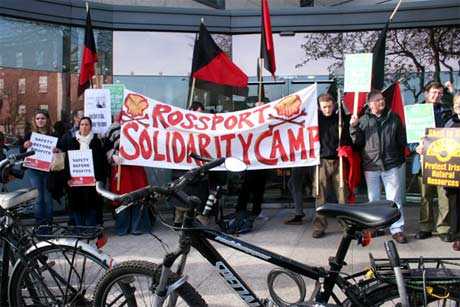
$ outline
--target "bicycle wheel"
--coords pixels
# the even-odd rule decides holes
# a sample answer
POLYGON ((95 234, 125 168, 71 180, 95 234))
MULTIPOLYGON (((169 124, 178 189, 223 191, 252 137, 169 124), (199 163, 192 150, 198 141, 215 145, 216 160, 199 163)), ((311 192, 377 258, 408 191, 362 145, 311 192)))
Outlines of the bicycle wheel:
POLYGON ((96 256, 82 249, 66 245, 47 245, 39 248, 27 255, 27 263, 19 262, 10 279, 9 294, 9 302, 11 306, 92 306, 92 301, 94 293, 96 281, 100 279, 108 268, 109 265, 96 256))
MULTIPOLYGON (((367 298, 367 306, 389 306, 400 306, 400 302, 398 290, 396 285, 382 283, 378 285, 370 287, 366 293, 365 297, 367 298)), ((457 285, 454 295, 437 295, 433 296, 427 295, 427 306, 433 307, 438 306, 460 306, 460 297, 458 297, 459 289, 457 285)), ((424 296, 422 291, 416 291, 408 289, 408 294, 411 307, 412 306, 424 306, 424 296)), ((343 304, 345 306, 354 306, 348 301, 343 304)))
MULTIPOLYGON (((132 307, 153 306, 153 296, 155 288, 159 281, 161 273, 160 267, 156 264, 144 261, 128 261, 118 265, 107 272, 99 282, 96 289, 94 298, 95 306, 100 307, 113 306, 111 307, 123 306, 132 307)), ((207 305, 201 296, 189 283, 186 282, 174 291, 178 297, 177 304, 197 307, 207 305)), ((169 285, 178 280, 178 276, 175 273, 170 276, 169 285)), ((169 297, 163 306, 174 306, 175 304, 170 304, 169 297)))

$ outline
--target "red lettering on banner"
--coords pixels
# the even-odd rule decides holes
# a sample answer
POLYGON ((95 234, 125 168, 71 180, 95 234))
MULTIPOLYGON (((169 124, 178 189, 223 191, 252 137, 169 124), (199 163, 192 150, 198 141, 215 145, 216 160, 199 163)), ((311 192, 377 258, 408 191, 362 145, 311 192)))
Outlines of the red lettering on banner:
POLYGON ((314 144, 318 142, 319 142, 319 133, 317 125, 316 127, 308 127, 309 143, 310 144, 309 153, 310 158, 315 158, 315 148, 314 144))
POLYGON ((216 155, 215 159, 216 158, 220 158, 222 157, 221 146, 219 136, 215 136, 214 139, 216 155))
POLYGON ((220 137, 222 142, 225 142, 225 156, 228 157, 232 157, 232 141, 235 137, 235 134, 225 134, 227 135, 223 135, 220 137))
POLYGON ((158 134, 159 136, 159 131, 157 130, 153 132, 153 142, 154 160, 157 161, 164 161, 166 157, 165 158, 165 154, 160 153, 158 147, 159 140, 158 134))
POLYGON ((273 132, 273 136, 272 149, 270 154, 270 158, 276 160, 278 160, 275 158, 279 155, 282 161, 284 162, 288 161, 288 158, 282 142, 279 130, 274 130, 273 132))
POLYGON ((203 115, 201 117, 200 115, 198 119, 201 124, 202 122, 202 125, 196 124, 195 127, 198 130, 207 130, 209 127, 208 123, 211 119, 210 117, 203 115))
POLYGON ((187 163, 192 163, 194 160, 196 163, 196 160, 191 158, 190 155, 192 153, 197 153, 194 136, 191 132, 189 135, 187 146, 187 163))
POLYGON ((182 136, 180 132, 174 131, 172 137, 172 145, 173 159, 175 163, 179 163, 183 161, 185 157, 186 152, 186 148, 185 143, 182 136), (180 149, 178 148, 180 145, 180 149))
POLYGON ((227 130, 232 130, 237 125, 238 121, 237 117, 235 115, 231 115, 227 117, 224 122, 224 125, 227 130))
POLYGON ((183 122, 179 125, 184 129, 189 129, 193 128, 194 120, 198 119, 197 118, 194 114, 190 113, 186 113, 188 114, 185 114, 185 118, 188 122, 188 124, 184 124, 184 122, 183 122))
POLYGON ((263 124, 265 121, 265 119, 263 115, 264 110, 268 109, 269 107, 270 109, 270 105, 264 105, 262 106, 258 109, 254 110, 254 113, 258 113, 258 122, 259 124, 263 124))
POLYGON ((301 160, 306 160, 307 158, 306 143, 305 145, 304 131, 303 127, 299 127, 298 131, 297 136, 295 136, 294 131, 290 129, 287 130, 289 143, 289 149, 290 161, 293 162, 295 161, 296 152, 300 150, 301 156, 301 160))
POLYGON ((261 142, 272 135, 272 134, 271 130, 267 130, 263 132, 256 138, 255 143, 254 151, 256 156, 256 159, 260 162, 267 165, 274 165, 277 163, 276 159, 272 159, 263 157, 261 151, 260 153, 261 142))
POLYGON ((199 134, 198 137, 198 141, 200 153, 200 156, 206 158, 211 158, 211 156, 208 150, 207 149, 211 141, 210 137, 208 135, 204 134, 199 134))
POLYGON ((167 122, 163 116, 163 113, 168 113, 172 110, 171 106, 157 103, 154 108, 152 112, 152 124, 153 128, 158 128, 159 124, 157 123, 162 123, 163 128, 168 128, 169 126, 167 122))
POLYGON ((244 128, 243 122, 249 129, 255 125, 248 119, 250 117, 251 113, 249 112, 244 112, 239 114, 239 119, 238 128, 240 129, 244 128))
POLYGON ((150 159, 152 154, 152 146, 149 134, 147 129, 143 129, 139 137, 139 143, 142 157, 146 160, 150 159))
POLYGON ((120 152, 123 157, 124 158, 128 160, 133 160, 138 158, 139 156, 139 146, 132 136, 129 134, 129 130, 132 129, 136 132, 137 132, 139 127, 137 123, 135 122, 131 122, 123 125, 122 133, 123 133, 134 148, 134 153, 131 155, 127 153, 124 147, 125 146, 120 146, 120 152))
POLYGON ((168 122, 171 126, 175 126, 177 125, 183 120, 184 116, 182 112, 180 111, 176 111, 171 113, 169 113, 167 118, 168 122))
POLYGON ((224 121, 224 117, 220 115, 214 115, 212 119, 211 131, 212 130, 216 130, 216 126, 224 121))
POLYGON ((250 165, 249 154, 249 148, 251 144, 253 137, 253 133, 248 133, 247 140, 244 139, 243 135, 239 134, 238 135, 243 151, 243 162, 248 165, 250 165))
POLYGON ((165 149, 166 155, 166 160, 167 162, 171 162, 170 152, 169 147, 170 149, 170 132, 168 131, 167 130, 166 135, 165 149))

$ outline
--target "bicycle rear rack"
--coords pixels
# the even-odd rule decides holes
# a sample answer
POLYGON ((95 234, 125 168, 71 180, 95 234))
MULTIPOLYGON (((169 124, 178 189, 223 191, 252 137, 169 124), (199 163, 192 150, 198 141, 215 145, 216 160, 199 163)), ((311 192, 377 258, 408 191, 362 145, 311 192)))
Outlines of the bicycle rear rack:
POLYGON ((34 236, 40 239, 49 239, 70 238, 82 240, 93 240, 97 238, 101 235, 103 231, 103 227, 95 226, 67 226, 56 224, 52 224, 48 225, 41 225, 34 228, 34 236))

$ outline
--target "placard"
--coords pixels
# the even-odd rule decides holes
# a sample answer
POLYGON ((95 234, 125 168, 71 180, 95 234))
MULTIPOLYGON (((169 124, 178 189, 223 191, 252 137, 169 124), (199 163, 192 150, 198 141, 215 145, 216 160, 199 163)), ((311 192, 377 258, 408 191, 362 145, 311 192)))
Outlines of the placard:
POLYGON ((26 157, 24 161, 24 166, 30 168, 48 172, 50 171, 51 164, 53 157, 53 150, 56 146, 58 138, 51 136, 46 135, 33 132, 31 136, 30 141, 33 145, 28 149, 35 151, 34 156, 26 157))
POLYGON ((92 121, 92 131, 95 133, 101 134, 105 133, 111 124, 111 106, 110 91, 107 89, 86 89, 84 95, 85 102, 84 105, 84 115, 90 117, 92 121))
POLYGON ((92 149, 86 150, 69 150, 68 152, 70 173, 71 177, 69 181, 69 186, 75 187, 76 186, 94 186, 96 182, 95 178, 94 169, 93 159, 92 154, 92 149))
POLYGON ((345 54, 344 73, 344 92, 370 92, 371 86, 373 53, 362 53, 360 54, 345 54))
POLYGON ((460 186, 460 128, 428 128, 426 131, 426 136, 424 142, 425 154, 423 157, 423 179, 424 183, 431 185, 459 188, 460 186))
POLYGON ((425 104, 418 104, 408 105, 404 106, 404 110, 406 127, 407 143, 416 143, 420 142, 425 135, 426 128, 436 128, 433 106, 430 102, 425 104))
POLYGON ((111 114, 114 115, 121 111, 123 102, 124 94, 124 90, 125 86, 122 84, 103 84, 103 88, 108 90, 110 91, 111 101, 111 114))

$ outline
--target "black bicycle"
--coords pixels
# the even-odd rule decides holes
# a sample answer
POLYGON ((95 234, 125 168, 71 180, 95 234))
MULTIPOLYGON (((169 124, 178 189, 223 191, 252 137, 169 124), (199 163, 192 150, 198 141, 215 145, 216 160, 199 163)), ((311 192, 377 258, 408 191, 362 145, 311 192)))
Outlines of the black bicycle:
MULTIPOLYGON (((38 195, 37 189, 21 189, 14 191, 0 194, 0 240, 2 244, 0 294, 0 306, 91 306, 95 287, 95 281, 103 275, 112 263, 111 258, 100 251, 89 242, 97 238, 101 232, 101 228, 81 227, 68 227, 55 224, 42 226, 35 229, 26 226, 22 221, 24 208, 35 201, 38 195)), ((8 169, 26 157, 34 154, 32 151, 24 154, 11 155, 5 160, 0 161, 0 170, 2 184, 7 181, 8 169)))
MULTIPOLYGON (((365 204, 348 205, 326 204, 316 211, 323 215, 336 218, 344 228, 344 233, 335 256, 329 258, 329 268, 310 266, 264 249, 203 225, 197 222, 195 209, 201 204, 198 198, 184 194, 180 188, 198 176, 204 176, 211 169, 225 163, 229 170, 234 170, 235 158, 222 158, 209 162, 198 168, 192 170, 168 185, 161 187, 151 186, 120 196, 107 191, 98 183, 96 187, 99 193, 107 198, 128 204, 139 199, 146 198, 152 199, 175 197, 188 210, 180 231, 179 245, 176 251, 166 254, 161 265, 143 261, 129 261, 121 263, 106 273, 97 286, 94 302, 98 306, 174 306, 179 303, 191 306, 207 306, 200 294, 187 282, 183 274, 187 256, 193 247, 214 266, 216 270, 248 306, 380 306, 384 305, 423 306, 435 304, 459 306, 460 300, 460 258, 406 258, 374 259, 370 254, 370 269, 350 275, 341 271, 345 264, 344 260, 351 243, 355 239, 364 246, 363 234, 365 230, 387 227, 400 218, 400 212, 391 201, 381 201, 365 204), (211 246, 211 240, 280 267, 270 272, 267 279, 270 298, 263 299, 258 297, 225 259, 211 246), (298 297, 289 302, 279 294, 275 288, 279 277, 288 278, 294 281, 298 288, 298 297), (306 289, 304 278, 314 279, 315 287, 310 297, 306 299, 306 289), (404 298, 400 299, 400 293, 403 289, 404 298), (173 270, 173 265, 177 262, 177 268, 173 270)), ((202 214, 207 215, 216 202, 208 202, 202 214)), ((397 253, 393 243, 392 252, 388 255, 397 253)), ((240 172, 243 167, 236 167, 240 172)))

